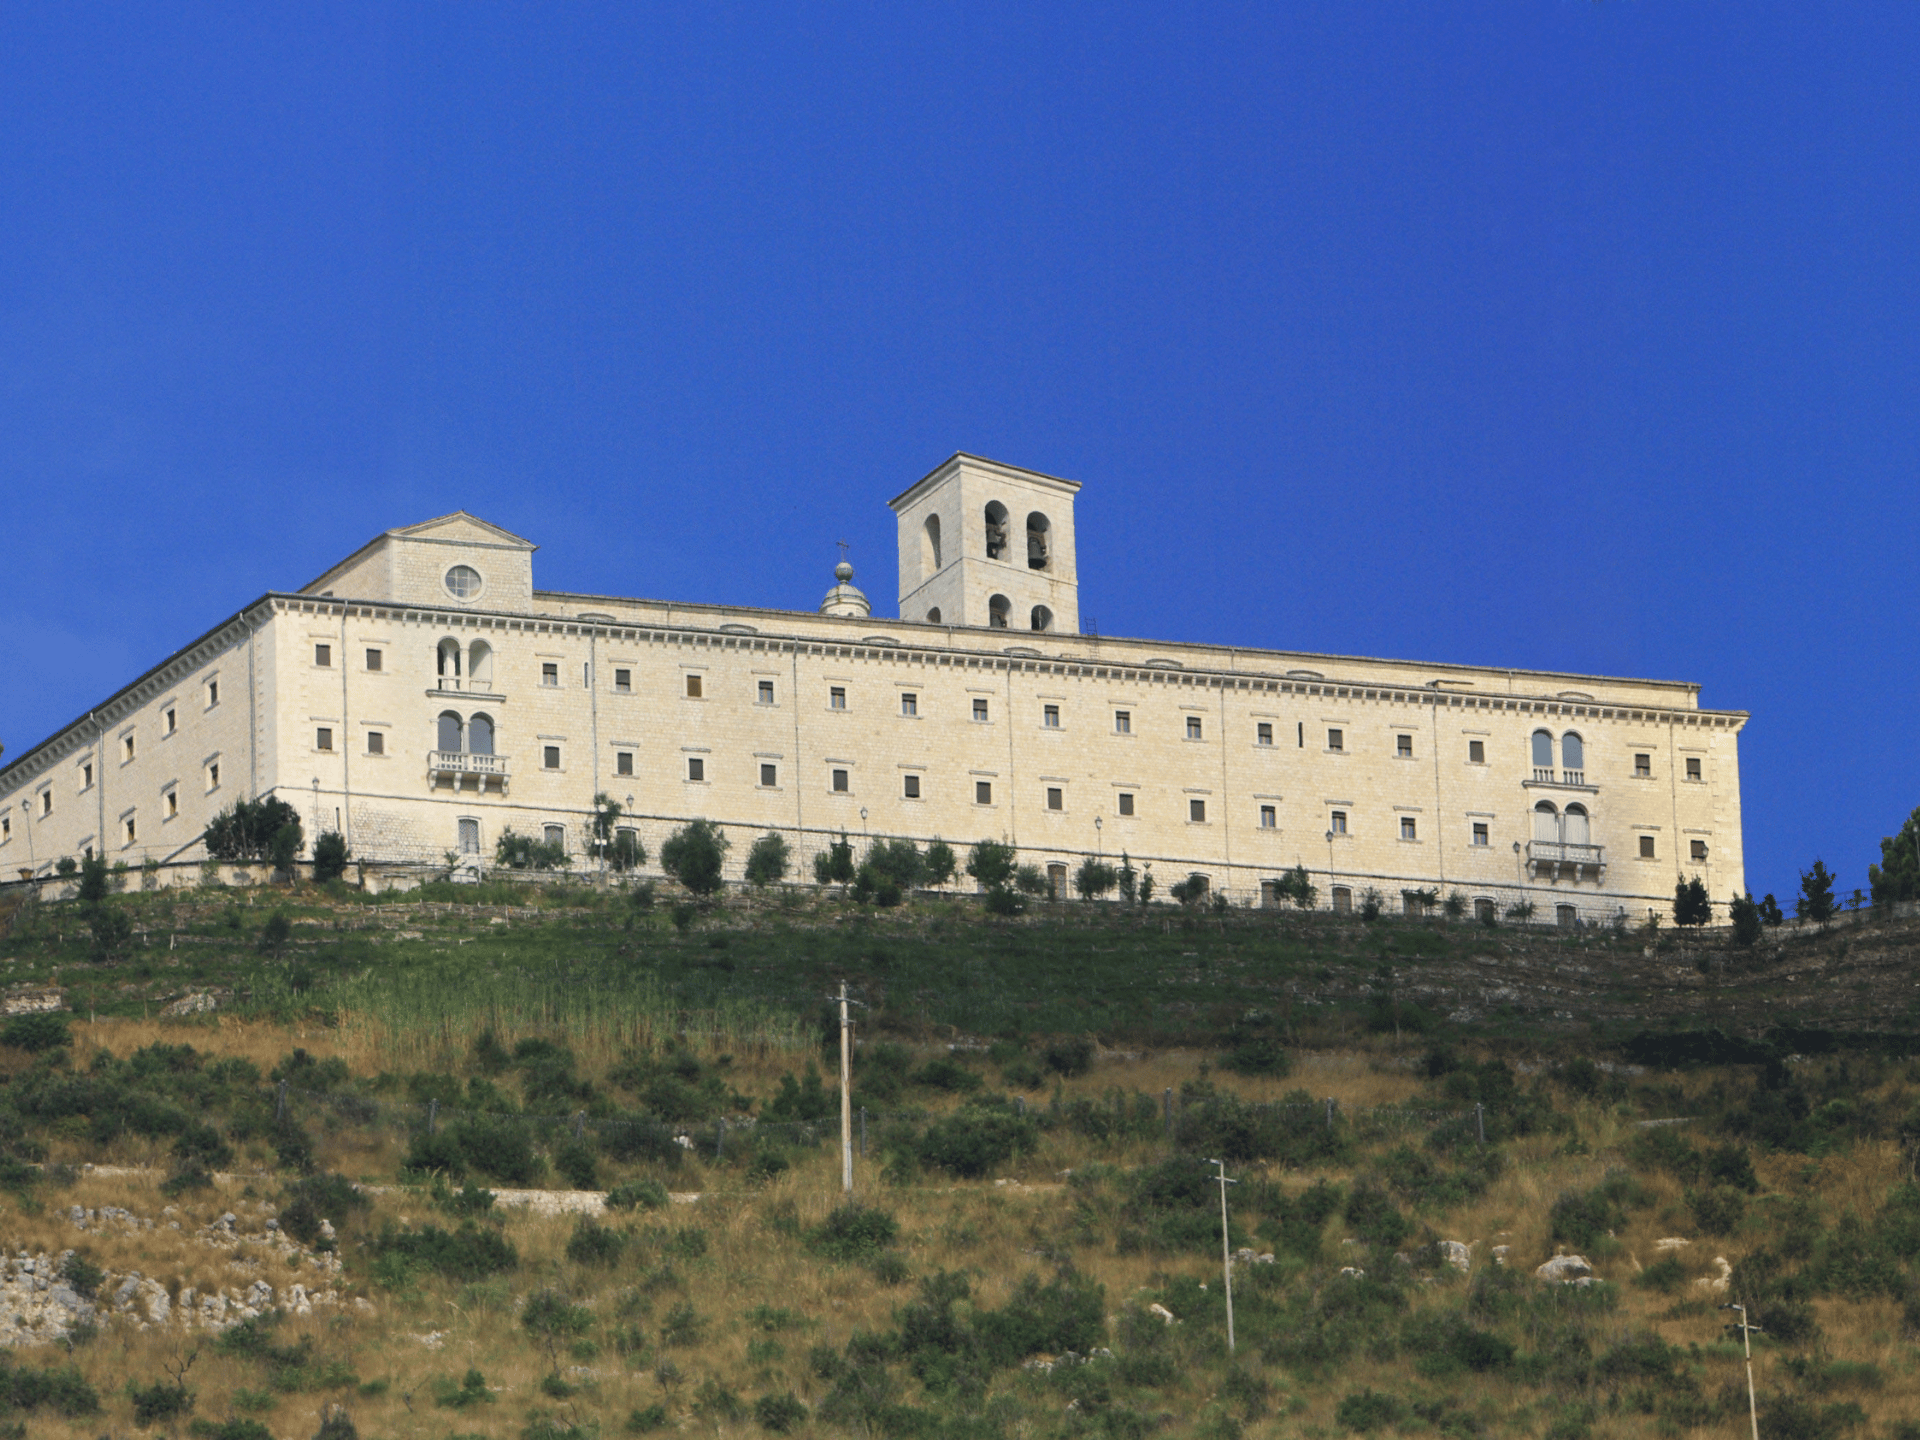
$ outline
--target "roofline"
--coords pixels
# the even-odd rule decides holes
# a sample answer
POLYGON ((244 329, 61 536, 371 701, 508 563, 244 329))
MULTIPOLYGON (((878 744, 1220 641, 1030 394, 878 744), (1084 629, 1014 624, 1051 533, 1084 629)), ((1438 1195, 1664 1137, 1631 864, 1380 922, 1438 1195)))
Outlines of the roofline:
POLYGON ((1037 480, 1052 486, 1065 488, 1069 495, 1076 494, 1081 487, 1081 482, 1054 476, 966 452, 957 451, 888 502, 889 507, 897 511, 917 492, 935 478, 959 462, 970 462, 1028 480, 1037 480))
POLYGON ((485 547, 513 550, 523 548, 531 553, 539 548, 536 544, 501 527, 463 510, 458 510, 439 517, 434 517, 411 526, 394 527, 381 532, 357 549, 334 563, 295 593, 305 594, 385 541, 396 538, 437 543, 476 544, 485 547), (464 517, 508 537, 514 543, 461 541, 457 542, 433 541, 433 537, 409 535, 408 531, 459 517, 464 517))

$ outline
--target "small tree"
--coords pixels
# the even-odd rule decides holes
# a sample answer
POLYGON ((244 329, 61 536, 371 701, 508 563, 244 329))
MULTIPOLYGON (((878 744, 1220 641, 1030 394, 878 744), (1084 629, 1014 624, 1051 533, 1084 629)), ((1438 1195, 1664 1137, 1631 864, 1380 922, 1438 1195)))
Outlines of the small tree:
POLYGON ((1005 888, 1014 878, 1016 852, 1013 846, 985 838, 972 847, 965 873, 974 878, 983 889, 1005 888))
POLYGON ((1468 904, 1466 895, 1457 888, 1448 893, 1442 907, 1444 915, 1449 921, 1460 920, 1465 916, 1468 904))
POLYGON ((317 884, 339 879, 343 875, 351 855, 343 836, 338 831, 327 831, 316 837, 313 847, 313 879, 317 884))
POLYGON ((1742 894, 1736 893, 1729 902, 1729 913, 1736 943, 1745 948, 1750 948, 1756 944, 1762 933, 1763 926, 1761 912, 1750 893, 1742 894))
POLYGON ((1037 865, 1028 864, 1017 867, 1014 876, 1014 884, 1022 894, 1038 897, 1050 890, 1046 874, 1037 865))
POLYGON ((1759 903, 1758 908, 1761 918, 1767 926, 1781 926, 1784 922, 1784 915, 1780 908, 1774 895, 1769 891, 1759 903))
POLYGON ((80 881, 78 889, 78 898, 83 904, 96 905, 104 902, 109 892, 109 867, 104 857, 89 854, 83 857, 80 867, 80 881))
POLYGON ((304 845, 304 834, 298 814, 289 803, 269 795, 253 801, 237 801, 232 807, 215 815, 205 831, 205 845, 210 858, 228 862, 271 860, 279 869, 286 870, 304 845))
POLYGON ((926 873, 925 857, 909 839, 876 841, 870 848, 865 863, 877 876, 889 882, 903 894, 920 884, 926 873))
POLYGON ((1156 884, 1150 862, 1144 868, 1139 884, 1139 904, 1144 908, 1151 904, 1156 884))
POLYGON ((1880 839, 1881 864, 1869 866, 1868 876, 1873 903, 1877 908, 1901 901, 1909 901, 1920 898, 1920 808, 1916 808, 1909 816, 1897 835, 1880 839))
POLYGON ((951 880, 957 871, 957 859, 952 847, 937 837, 929 846, 925 854, 925 882, 932 886, 943 886, 951 880))
MULTIPOLYGON (((503 830, 496 843, 496 863, 499 867, 518 871, 533 870, 544 871, 563 867, 567 861, 564 844, 558 841, 551 842, 517 834, 510 826, 503 830)), ((459 857, 449 852, 449 871, 457 865, 459 857)))
POLYGON ((1835 913, 1836 906, 1833 892, 1836 878, 1817 857, 1812 867, 1801 875, 1800 891, 1795 908, 1796 917, 1803 920, 1812 920, 1824 926, 1835 913))
POLYGON ((697 819, 680 829, 663 844, 660 857, 662 868, 694 895, 706 897, 721 889, 725 855, 730 845, 722 830, 707 819, 697 819))
POLYGON ((1084 900, 1089 901, 1099 898, 1114 889, 1118 878, 1116 867, 1089 856, 1078 869, 1075 876, 1075 888, 1084 900))
POLYGON ((816 881, 823 886, 836 883, 846 887, 853 881, 856 871, 852 847, 844 831, 839 840, 830 844, 826 851, 816 854, 814 864, 816 881))
POLYGON ((594 816, 590 823, 588 853, 606 864, 608 868, 618 873, 625 873, 644 863, 647 854, 633 830, 621 828, 618 823, 624 812, 623 805, 602 791, 594 796, 594 816))
POLYGON ((779 833, 769 832, 756 839, 750 849, 745 868, 745 878, 758 889, 784 881, 789 870, 789 849, 787 841, 779 833))
POLYGON ((1281 897, 1290 899, 1297 908, 1303 910, 1313 909, 1317 901, 1317 891, 1304 866, 1297 866, 1281 877, 1278 883, 1278 890, 1281 897))
POLYGON ((133 933, 132 921, 123 910, 102 905, 94 909, 87 918, 91 934, 90 957, 95 963, 110 964, 124 958, 131 944, 133 933))
POLYGON ((1684 927, 1705 925, 1711 919, 1711 906, 1704 884, 1698 877, 1688 879, 1684 876, 1677 878, 1673 908, 1675 924, 1684 927))
POLYGON ((1209 884, 1205 878, 1196 874, 1174 884, 1170 890, 1171 897, 1183 905, 1196 906, 1205 901, 1209 891, 1209 884))
POLYGON ((1362 920, 1369 923, 1378 919, 1382 911, 1383 897, 1377 888, 1369 886, 1362 891, 1360 898, 1359 913, 1362 920))

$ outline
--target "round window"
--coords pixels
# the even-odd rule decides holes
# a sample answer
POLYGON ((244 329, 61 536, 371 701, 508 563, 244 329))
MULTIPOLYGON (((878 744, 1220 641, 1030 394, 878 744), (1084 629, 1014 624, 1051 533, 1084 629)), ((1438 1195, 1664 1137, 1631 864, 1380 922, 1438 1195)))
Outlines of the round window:
POLYGON ((466 599, 476 596, 482 588, 482 581, 478 572, 472 567, 463 564, 452 567, 446 574, 445 583, 447 590, 456 597, 466 599))

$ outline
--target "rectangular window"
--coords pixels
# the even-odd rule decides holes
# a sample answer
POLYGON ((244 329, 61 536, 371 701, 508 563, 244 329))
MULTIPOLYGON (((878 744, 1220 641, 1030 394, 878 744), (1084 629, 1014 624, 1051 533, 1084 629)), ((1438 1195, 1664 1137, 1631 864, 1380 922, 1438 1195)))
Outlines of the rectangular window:
POLYGON ((901 704, 900 713, 904 716, 917 716, 917 694, 910 692, 902 692, 901 697, 901 704))
POLYGON ((614 689, 616 693, 631 693, 632 687, 632 674, 630 668, 616 668, 614 672, 614 689))
POLYGON ((216 762, 207 766, 207 789, 211 791, 217 789, 220 784, 220 765, 216 762))
POLYGON ((1203 799, 1195 798, 1189 798, 1189 816, 1190 822, 1201 823, 1206 820, 1206 803, 1203 799))
POLYGON ((1634 757, 1634 774, 1636 778, 1651 778, 1651 758, 1649 753, 1636 753, 1634 757))
POLYGON ((1127 710, 1116 710, 1114 714, 1114 728, 1116 734, 1131 734, 1131 713, 1127 710))
POLYGON ((1277 829, 1277 807, 1273 805, 1261 805, 1260 810, 1260 828, 1270 830, 1277 829))
POLYGON ((843 711, 847 708, 847 693, 845 687, 836 686, 829 689, 829 709, 843 711))
POLYGON ((1485 764, 1485 749, 1484 742, 1480 740, 1470 740, 1469 745, 1469 763, 1476 764, 1485 764))
POLYGON ((703 690, 703 676, 696 674, 687 674, 686 679, 686 686, 685 693, 688 698, 702 698, 703 690))
MULTIPOLYGON (((123 737, 123 759, 131 761, 135 755, 135 736, 131 733, 123 737)), ((1698 778, 1696 773, 1688 778, 1698 778)))
POLYGON ((770 763, 762 763, 759 768, 760 772, 760 786, 770 788, 777 786, 777 765, 770 763))
POLYGON ((172 818, 178 815, 178 791, 170 790, 164 795, 164 807, 167 818, 172 818))
POLYGON ((987 722, 989 718, 989 704, 985 698, 975 697, 972 702, 972 719, 977 722, 987 722))
POLYGON ((1348 833, 1348 817, 1345 811, 1335 810, 1330 813, 1329 828, 1334 835, 1344 835, 1348 833))
POLYGON ((1475 847, 1487 848, 1490 844, 1490 828, 1488 822, 1473 822, 1471 844, 1475 847))
POLYGON ((10 839, 11 831, 11 823, 10 816, 0 815, 0 843, 10 839))
POLYGON ((1327 732, 1327 744, 1326 748, 1330 751, 1339 752, 1344 750, 1344 736, 1342 730, 1330 728, 1327 732))
POLYGON ((548 745, 543 747, 543 768, 547 770, 559 770, 561 763, 561 748, 556 745, 548 745))
POLYGON ((1705 862, 1708 857, 1708 848, 1706 840, 1695 839, 1690 842, 1690 857, 1693 862, 1705 862))
POLYGON ((53 806, 53 797, 50 789, 41 793, 41 814, 44 818, 51 813, 53 806))
POLYGON ((557 847, 564 849, 565 839, 565 831, 562 825, 549 824, 543 827, 543 840, 548 846, 557 847))
POLYGON ((704 761, 702 757, 689 757, 687 763, 687 777, 689 781, 698 782, 704 782, 704 761))
POLYGON ((1478 922, 1490 926, 1496 922, 1496 908, 1494 900, 1489 897, 1478 897, 1473 902, 1475 918, 1478 922))
POLYGON ((1258 722, 1256 728, 1256 744, 1269 747, 1273 745, 1273 725, 1269 722, 1258 722))
POLYGON ((369 648, 365 650, 366 669, 370 672, 379 672, 383 670, 383 650, 376 648, 369 648))
POLYGON ((1411 841, 1418 838, 1415 817, 1403 816, 1400 821, 1400 838, 1404 841, 1411 841))
POLYGON ((1188 740, 1202 740, 1202 722, 1200 716, 1187 716, 1185 724, 1185 735, 1188 740))
POLYGON ((327 644, 316 644, 314 648, 314 662, 317 667, 326 668, 331 667, 331 646, 327 644))
POLYGON ((318 727, 316 731, 315 749, 322 751, 331 751, 333 747, 333 730, 329 727, 318 727))
POLYGON ((165 733, 170 735, 176 732, 177 726, 176 710, 170 707, 164 712, 165 722, 165 733))
POLYGON ((1062 811, 1064 807, 1064 796, 1063 789, 1059 787, 1048 787, 1046 791, 1047 808, 1051 811, 1062 811))
POLYGON ((1409 734, 1398 734, 1396 738, 1396 755, 1401 758, 1413 758, 1413 737, 1409 734))
POLYGON ((1135 812, 1134 806, 1135 796, 1130 793, 1122 792, 1117 795, 1117 806, 1118 814, 1122 816, 1132 816, 1135 812))
POLYGON ((774 683, 770 680, 760 680, 757 686, 757 700, 759 704, 770 706, 774 704, 774 683))
POLYGON ((82 768, 83 791, 91 788, 94 782, 94 771, 92 763, 87 763, 82 768))
POLYGON ((369 754, 374 755, 384 754, 384 733, 377 731, 369 731, 367 735, 367 750, 369 754))
POLYGON ((135 817, 129 816, 124 823, 126 844, 134 844, 137 837, 136 822, 135 817))
POLYGON ((634 774, 633 759, 632 751, 617 751, 616 756, 616 774, 620 776, 630 776, 634 774))
POLYGON ((990 805, 992 801, 992 787, 989 781, 976 781, 975 788, 977 805, 990 805))
POLYGON ((1048 728, 1060 728, 1060 707, 1056 704, 1048 704, 1043 707, 1043 727, 1048 728))
POLYGON ((1639 836, 1638 848, 1639 858, 1651 860, 1656 858, 1655 851, 1655 837, 1650 834, 1643 834, 1639 836))
POLYGON ((591 663, 583 663, 582 668, 583 684, 583 688, 591 689, 593 686, 593 673, 591 663))
POLYGON ((458 837, 460 854, 479 854, 480 845, 479 820, 462 818, 458 822, 458 837))
POLYGON ((1698 757, 1687 757, 1685 761, 1685 778, 1689 781, 1700 781, 1703 777, 1703 771, 1702 760, 1698 757))
POLYGON ((558 688, 558 662, 543 662, 541 668, 541 686, 549 688, 558 688))
POLYGON ((849 793, 850 783, 849 771, 843 768, 836 768, 831 771, 831 788, 834 793, 849 793))
POLYGON ((921 779, 920 775, 910 773, 903 776, 903 798, 914 799, 922 798, 920 785, 921 779))
POLYGON ((219 683, 217 679, 209 682, 207 688, 208 699, 207 703, 210 708, 218 705, 220 696, 219 683))

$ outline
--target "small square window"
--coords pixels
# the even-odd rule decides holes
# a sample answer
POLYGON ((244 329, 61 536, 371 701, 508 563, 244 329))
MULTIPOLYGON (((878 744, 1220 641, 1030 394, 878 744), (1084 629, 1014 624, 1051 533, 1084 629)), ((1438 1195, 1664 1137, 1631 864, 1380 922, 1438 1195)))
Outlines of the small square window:
POLYGON ((909 717, 917 715, 917 694, 909 692, 903 692, 900 698, 901 702, 900 713, 909 717))
POLYGON ((176 712, 172 707, 164 712, 165 722, 165 733, 169 735, 175 733, 177 726, 176 712))
POLYGON ((622 776, 630 776, 634 774, 633 755, 631 751, 616 751, 616 774, 622 776))
POLYGON ((220 782, 220 765, 216 762, 207 766, 207 787, 209 791, 219 788, 220 782))
POLYGON ((770 788, 777 786, 777 765, 770 763, 762 763, 759 768, 760 772, 760 786, 770 788))
POLYGON ((1413 748, 1413 736, 1409 734, 1398 734, 1396 738, 1396 756, 1400 758, 1412 758, 1414 753, 1413 748))
POLYGON ((704 782, 704 759, 700 757, 689 757, 687 763, 687 777, 689 781, 698 782, 704 782))
POLYGON ((1485 746, 1482 740, 1470 740, 1469 745, 1469 763, 1476 764, 1485 764, 1485 746))
POLYGON ((207 688, 208 699, 207 703, 209 708, 219 705, 220 696, 219 683, 217 679, 209 682, 207 688))
POLYGON ((170 790, 164 795, 164 805, 166 816, 172 818, 178 815, 178 791, 170 790))
POLYGON ((1256 728, 1256 743, 1261 746, 1272 746, 1274 742, 1273 735, 1273 727, 1271 722, 1258 722, 1256 728))
POLYGON ((367 736, 367 752, 372 755, 384 754, 384 733, 377 731, 368 731, 367 736))
POLYGON ((687 674, 685 693, 688 698, 702 698, 703 690, 703 676, 696 674, 687 674))
POLYGON ((1060 716, 1060 707, 1056 704, 1048 704, 1043 707, 1043 727, 1048 728, 1060 728, 1061 721, 1060 716))
POLYGON ((1131 816, 1135 814, 1134 802, 1136 797, 1131 793, 1122 792, 1117 795, 1117 811, 1120 816, 1131 816))
POLYGON ((903 778, 903 798, 914 799, 921 799, 921 777, 916 774, 906 774, 903 778))
POLYGON ((547 845, 564 850, 565 838, 565 831, 562 825, 549 824, 543 827, 543 839, 547 845))
POLYGON ((829 688, 829 709, 843 711, 847 708, 847 693, 845 687, 837 686, 829 688))
POLYGON ((1651 758, 1649 753, 1636 753, 1634 757, 1634 777, 1639 778, 1651 778, 1651 758))
POLYGON ((135 737, 132 733, 123 737, 123 760, 132 760, 135 756, 135 737))
POLYGON ((972 719, 977 722, 987 722, 989 718, 989 702, 984 698, 977 697, 972 700, 972 719))
POLYGON ((1335 810, 1330 813, 1329 826, 1330 831, 1336 835, 1344 835, 1348 833, 1348 817, 1345 811, 1335 810))
POLYGON ((1185 735, 1188 740, 1199 740, 1203 738, 1202 731, 1202 722, 1200 716, 1187 716, 1185 723, 1185 735))
POLYGON ((1277 829, 1277 807, 1273 805, 1261 805, 1260 810, 1260 828, 1270 830, 1277 829))
POLYGON ((1131 713, 1127 710, 1116 710, 1114 714, 1114 732, 1120 734, 1131 734, 1131 713))
POLYGON ((379 672, 383 670, 383 651, 378 648, 367 648, 365 652, 366 669, 370 672, 379 672))
POLYGON ((992 787, 990 782, 982 780, 975 783, 976 805, 990 805, 992 801, 992 787))
POLYGON ((1706 841, 1699 839, 1690 840, 1690 859, 1695 862, 1705 862, 1708 857, 1708 846, 1706 841))
POLYGON ((1051 811, 1062 811, 1064 807, 1064 793, 1061 787, 1048 787, 1046 791, 1047 808, 1051 811))
POLYGON ((757 702, 762 705, 774 705, 774 683, 770 680, 760 680, 757 685, 757 702))
POLYGON ((1199 823, 1206 822, 1206 803, 1204 799, 1196 798, 1189 798, 1189 816, 1190 822, 1199 823))
POLYGON ((333 747, 333 730, 329 727, 318 727, 316 731, 315 749, 322 751, 331 751, 333 747))
POLYGON ((1400 820, 1400 838, 1404 841, 1411 841, 1417 839, 1417 829, 1414 817, 1404 816, 1400 820))
POLYGON ((543 747, 543 768, 547 770, 559 770, 561 765, 561 748, 556 745, 548 745, 543 747))
POLYGON ((1689 781, 1700 781, 1703 777, 1703 767, 1702 760, 1698 757, 1687 757, 1685 761, 1685 778, 1689 781))
POLYGON ((616 668, 614 672, 614 690, 618 693, 631 693, 632 687, 632 673, 630 668, 616 668))
POLYGON ((1650 834, 1643 834, 1638 837, 1638 850, 1639 858, 1651 860, 1656 858, 1655 851, 1655 837, 1650 834))
POLYGON ((1335 752, 1340 752, 1344 750, 1344 737, 1343 730, 1330 728, 1327 732, 1327 750, 1335 752))
POLYGON ((1490 843, 1490 828, 1488 822, 1473 822, 1471 844, 1475 847, 1488 847, 1490 843))
POLYGON ((314 662, 316 667, 327 668, 331 667, 331 646, 327 644, 316 644, 314 648, 314 662))
POLYGON ((543 662, 541 668, 541 687, 558 688, 558 662, 543 662))
POLYGON ((848 793, 850 788, 849 770, 842 768, 836 768, 831 771, 831 788, 834 793, 848 793))

